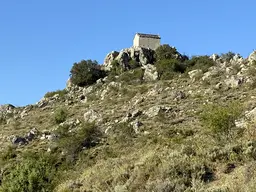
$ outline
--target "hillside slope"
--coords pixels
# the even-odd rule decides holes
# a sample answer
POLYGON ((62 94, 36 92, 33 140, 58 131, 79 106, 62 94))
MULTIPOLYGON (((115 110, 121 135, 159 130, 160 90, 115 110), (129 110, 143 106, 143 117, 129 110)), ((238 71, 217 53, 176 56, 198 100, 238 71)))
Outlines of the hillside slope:
POLYGON ((1 154, 0 162, 1 174, 1 186, 0 191, 41 191, 42 187, 47 191, 113 191, 117 192, 146 191, 166 192, 171 191, 224 191, 253 191, 256 187, 255 181, 256 171, 256 133, 255 129, 256 109, 255 74, 256 70, 252 54, 247 60, 236 55, 227 60, 223 57, 219 58, 215 55, 210 58, 215 62, 213 66, 204 71, 199 68, 192 68, 183 73, 175 73, 172 78, 159 80, 141 80, 135 69, 128 70, 113 78, 107 77, 90 86, 80 87, 69 84, 65 90, 47 93, 45 97, 36 104, 18 108, 11 105, 1 106, 0 132, 1 154), (23 188, 16 188, 22 182, 23 188), (27 179, 32 185, 27 186, 27 179))

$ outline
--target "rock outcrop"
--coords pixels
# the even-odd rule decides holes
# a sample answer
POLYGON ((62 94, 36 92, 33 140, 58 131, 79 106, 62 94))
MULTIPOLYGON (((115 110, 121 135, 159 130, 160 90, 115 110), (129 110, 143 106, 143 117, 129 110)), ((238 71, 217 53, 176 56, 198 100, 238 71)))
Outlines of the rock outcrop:
POLYGON ((104 61, 103 68, 106 70, 110 70, 112 67, 112 63, 115 59, 119 64, 119 65, 123 67, 125 69, 130 69, 131 67, 129 63, 129 61, 134 60, 138 62, 141 66, 148 64, 153 63, 155 59, 155 51, 150 49, 138 47, 132 47, 130 48, 123 49, 119 52, 113 51, 107 55, 104 61))

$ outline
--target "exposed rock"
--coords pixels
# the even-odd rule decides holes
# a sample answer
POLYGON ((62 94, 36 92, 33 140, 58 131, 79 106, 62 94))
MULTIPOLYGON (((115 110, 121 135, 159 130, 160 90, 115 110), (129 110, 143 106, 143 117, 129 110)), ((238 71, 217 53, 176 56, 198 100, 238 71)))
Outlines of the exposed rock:
POLYGON ((143 79, 147 81, 153 81, 158 79, 158 73, 155 66, 151 64, 146 64, 148 65, 145 65, 141 68, 145 69, 143 79))
POLYGON ((25 138, 26 140, 31 141, 36 137, 38 136, 39 132, 36 128, 34 128, 30 130, 27 134, 25 138))
POLYGON ((162 106, 154 106, 150 108, 146 111, 143 113, 146 115, 150 118, 154 117, 161 113, 162 112, 167 112, 171 111, 171 108, 162 106))
POLYGON ((218 54, 214 54, 209 57, 214 61, 215 61, 220 58, 218 54))
POLYGON ((203 73, 201 69, 194 69, 196 70, 189 71, 188 74, 190 78, 190 79, 195 80, 200 77, 203 73))
POLYGON ((108 71, 111 70, 112 66, 111 63, 112 65, 112 63, 119 54, 119 52, 115 51, 110 52, 112 53, 107 54, 106 58, 105 56, 103 67, 104 65, 104 69, 108 71))
POLYGON ((217 67, 213 66, 214 67, 210 67, 208 71, 203 74, 202 79, 203 81, 207 80, 212 77, 217 76, 219 73, 219 71, 217 67))
POLYGON ((256 61, 256 50, 255 50, 249 55, 248 59, 251 64, 253 61, 256 61))
POLYGON ((85 121, 90 123, 94 122, 98 122, 102 121, 102 118, 100 114, 94 110, 91 109, 85 113, 84 114, 84 119, 85 121))
POLYGON ((243 64, 241 63, 244 61, 243 57, 239 54, 235 54, 231 60, 230 61, 231 65, 243 64))
POLYGON ((11 139, 12 144, 18 145, 21 146, 19 145, 23 145, 27 144, 27 140, 23 137, 15 136, 11 139))
POLYGON ((182 91, 176 91, 173 95, 173 99, 176 101, 178 101, 186 98, 186 94, 182 91))
POLYGON ((70 78, 69 78, 66 83, 66 88, 68 89, 74 86, 74 84, 72 83, 70 78))
POLYGON ((135 60, 136 61, 141 65, 145 65, 151 63, 153 63, 155 59, 154 56, 155 51, 150 49, 139 47, 130 47, 132 48, 123 49, 119 52, 112 52, 107 55, 104 62, 103 67, 106 70, 110 70, 112 67, 111 63, 115 60, 119 63, 122 68, 126 70, 126 69, 130 69, 129 61, 131 60, 135 60))
POLYGON ((131 124, 136 134, 137 134, 141 131, 139 130, 140 128, 143 124, 142 122, 138 121, 133 121, 135 122, 131 122, 131 124))
POLYGON ((227 79, 224 81, 226 85, 230 88, 235 88, 242 84, 244 80, 242 77, 239 77, 231 76, 231 78, 227 79))
POLYGON ((81 123, 79 119, 71 119, 69 120, 68 120, 64 122, 59 124, 59 126, 66 127, 66 126, 70 128, 68 129, 71 129, 77 126, 81 123))
POLYGON ((28 117, 28 111, 24 109, 21 113, 20 116, 22 119, 26 117, 27 115, 28 117))

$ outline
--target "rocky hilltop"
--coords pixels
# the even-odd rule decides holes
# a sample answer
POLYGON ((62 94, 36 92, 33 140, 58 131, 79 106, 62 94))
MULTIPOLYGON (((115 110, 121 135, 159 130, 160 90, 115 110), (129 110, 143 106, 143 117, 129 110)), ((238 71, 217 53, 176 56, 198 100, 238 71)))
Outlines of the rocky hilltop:
POLYGON ((251 53, 248 58, 243 58, 239 54, 229 53, 220 55, 188 57, 179 53, 175 48, 167 46, 167 49, 152 50, 143 48, 131 48, 110 52, 106 57, 102 67, 107 74, 92 84, 84 86, 77 86, 70 79, 65 89, 47 93, 42 99, 35 104, 22 107, 16 107, 10 104, 0 106, 0 146, 1 150, 0 161, 0 191, 113 191, 117 192, 132 191, 155 191, 160 192, 175 191, 179 192, 188 191, 232 191, 254 191, 256 187, 255 183, 256 173, 256 136, 255 132, 256 106, 256 80, 255 76, 256 68, 256 52, 251 53), (120 69, 120 73, 113 73, 114 68, 120 69))

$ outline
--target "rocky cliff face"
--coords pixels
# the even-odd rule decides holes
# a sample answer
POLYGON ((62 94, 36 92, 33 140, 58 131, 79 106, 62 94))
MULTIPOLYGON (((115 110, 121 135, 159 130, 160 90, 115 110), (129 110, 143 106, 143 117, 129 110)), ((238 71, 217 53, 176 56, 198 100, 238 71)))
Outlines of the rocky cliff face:
POLYGON ((112 68, 111 63, 115 60, 117 60, 120 65, 125 69, 129 69, 130 68, 129 63, 130 60, 132 60, 136 61, 142 66, 149 64, 152 64, 155 60, 155 51, 150 49, 143 48, 137 47, 133 47, 129 48, 123 49, 119 52, 115 51, 113 51, 107 55, 104 61, 103 67, 105 70, 109 70, 112 68))

